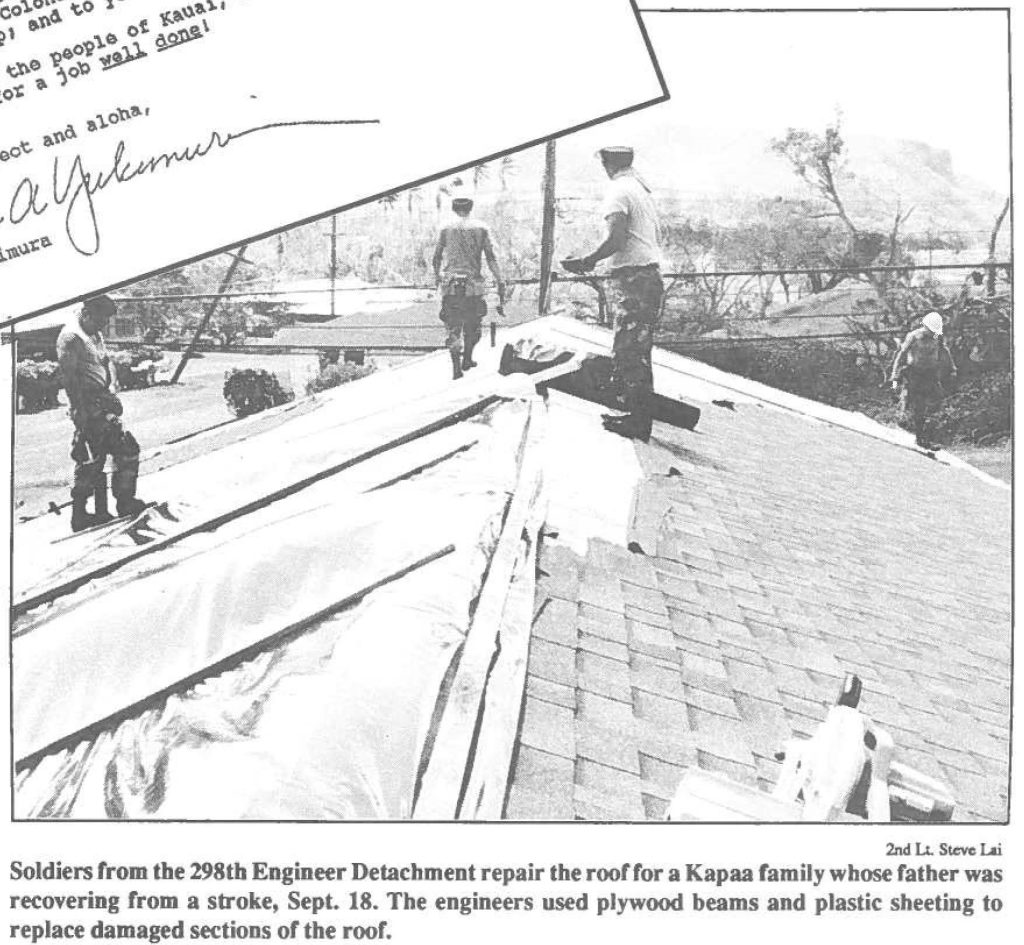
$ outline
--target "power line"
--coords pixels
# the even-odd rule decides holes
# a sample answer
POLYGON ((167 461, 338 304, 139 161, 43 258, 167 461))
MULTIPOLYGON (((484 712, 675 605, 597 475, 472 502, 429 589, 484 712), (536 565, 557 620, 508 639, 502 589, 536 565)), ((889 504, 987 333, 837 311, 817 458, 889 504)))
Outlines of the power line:
POLYGON ((858 340, 905 335, 905 329, 888 329, 842 334, 822 334, 780 337, 776 336, 762 336, 688 339, 684 340, 656 340, 657 346, 670 351, 688 347, 775 343, 799 343, 811 341, 842 340, 858 340))
MULTIPOLYGON (((793 268, 771 269, 723 270, 708 272, 694 270, 663 273, 663 279, 696 280, 718 278, 793 275, 828 275, 842 272, 850 275, 888 273, 908 275, 918 272, 985 269, 1013 269, 1012 261, 984 261, 972 263, 912 264, 892 266, 793 268)), ((193 301, 207 300, 215 297, 226 298, 277 297, 281 296, 330 294, 330 287, 301 289, 250 289, 224 293, 168 293, 164 294, 117 296, 115 302, 193 301)), ((405 291, 436 291, 435 283, 409 283, 405 284, 374 284, 362 286, 337 286, 336 292, 405 291)), ((581 276, 552 273, 553 281, 564 284, 587 284, 597 281, 606 281, 616 278, 611 272, 581 276)), ((540 281, 537 277, 506 279, 506 285, 537 285, 540 281)))

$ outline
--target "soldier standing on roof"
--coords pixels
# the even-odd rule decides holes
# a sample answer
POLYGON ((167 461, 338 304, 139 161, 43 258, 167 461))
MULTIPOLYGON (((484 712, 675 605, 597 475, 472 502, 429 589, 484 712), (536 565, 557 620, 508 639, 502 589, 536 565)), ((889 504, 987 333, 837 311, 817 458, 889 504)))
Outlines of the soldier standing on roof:
POLYGON ((454 380, 461 378, 464 371, 476 366, 472 358, 473 350, 481 335, 481 322, 487 310, 484 298, 485 286, 481 269, 481 256, 485 258, 497 284, 500 314, 504 296, 504 285, 487 226, 471 216, 473 201, 468 198, 455 198, 451 205, 457 219, 441 230, 433 259, 433 267, 442 298, 440 318, 447 328, 447 346, 451 356, 454 380))
POLYGON ((660 312, 663 290, 660 268, 661 259, 659 223, 650 190, 633 169, 633 149, 628 147, 607 147, 597 153, 611 182, 601 211, 607 225, 607 235, 603 243, 588 256, 562 262, 567 271, 579 273, 591 271, 600 260, 609 259, 611 279, 608 298, 614 321, 612 382, 628 415, 624 417, 605 415, 603 423, 606 429, 624 436, 647 440, 651 432, 653 409, 653 378, 651 360, 654 332, 660 312))
POLYGON ((104 470, 107 456, 113 460, 112 490, 116 499, 118 516, 135 515, 145 509, 145 503, 135 497, 139 460, 139 446, 133 435, 122 427, 120 418, 123 412, 122 402, 110 389, 112 377, 110 363, 102 333, 117 308, 107 295, 86 300, 80 311, 62 330, 57 341, 58 358, 64 386, 70 402, 69 414, 75 427, 71 453, 75 463, 72 490, 72 530, 77 531, 110 521, 112 517, 107 508, 107 479, 104 470), (89 514, 85 506, 90 495, 95 498, 95 514, 89 514))
POLYGON ((894 361, 891 376, 894 391, 900 389, 900 404, 903 423, 914 432, 917 446, 930 451, 939 448, 925 437, 928 411, 943 397, 942 374, 945 369, 951 379, 956 377, 956 369, 951 356, 943 341, 943 321, 940 313, 932 311, 922 319, 922 325, 908 334, 894 361))

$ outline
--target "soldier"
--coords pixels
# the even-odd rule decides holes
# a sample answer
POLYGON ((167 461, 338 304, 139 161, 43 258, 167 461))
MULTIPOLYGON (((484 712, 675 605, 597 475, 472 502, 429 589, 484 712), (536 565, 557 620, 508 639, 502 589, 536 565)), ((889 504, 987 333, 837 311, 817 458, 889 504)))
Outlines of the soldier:
POLYGON ((487 226, 470 216, 474 202, 468 198, 454 198, 452 208, 456 216, 455 221, 441 230, 433 259, 435 276, 442 295, 441 318, 447 329, 447 345, 451 357, 454 379, 462 378, 464 371, 476 366, 472 358, 473 350, 480 337, 482 320, 487 310, 484 298, 485 286, 481 269, 481 256, 485 258, 497 284, 500 315, 504 294, 504 285, 487 226))
POLYGON ((113 378, 102 332, 117 309, 114 303, 107 295, 86 300, 79 314, 68 323, 58 336, 57 349, 63 383, 70 402, 69 414, 75 427, 71 455, 75 463, 72 490, 72 530, 77 531, 113 520, 107 508, 107 479, 104 469, 107 457, 112 457, 112 488, 119 516, 138 515, 147 505, 135 497, 139 459, 139 446, 133 435, 122 427, 120 418, 123 412, 122 401, 109 389, 113 378), (85 506, 90 495, 95 498, 95 514, 89 514, 85 506))
POLYGON ((654 330, 659 316, 663 292, 659 224, 650 190, 633 169, 633 148, 609 147, 597 152, 611 182, 601 211, 607 225, 607 235, 603 243, 588 256, 563 261, 567 271, 579 273, 591 271, 600 260, 608 259, 612 279, 609 285, 608 300, 614 319, 612 384, 628 415, 624 417, 604 415, 604 427, 618 434, 646 441, 651 433, 653 406, 653 378, 651 360, 654 330))
POLYGON ((943 321, 940 313, 932 311, 922 319, 922 325, 908 334, 894 361, 891 376, 893 390, 900 389, 900 404, 903 423, 914 431, 916 444, 923 449, 931 451, 939 448, 925 437, 928 411, 943 397, 942 374, 945 369, 951 379, 956 377, 956 369, 951 356, 943 341, 943 321))

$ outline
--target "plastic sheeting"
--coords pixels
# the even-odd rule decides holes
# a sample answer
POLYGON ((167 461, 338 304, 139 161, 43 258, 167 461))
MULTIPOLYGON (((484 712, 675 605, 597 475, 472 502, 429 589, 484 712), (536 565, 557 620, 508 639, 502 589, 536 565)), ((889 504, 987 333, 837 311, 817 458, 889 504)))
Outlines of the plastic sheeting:
MULTIPOLYGON (((504 381, 493 376, 448 387, 428 397, 423 385, 408 382, 409 369, 399 368, 382 384, 375 375, 324 393, 321 408, 295 416, 284 424, 194 458, 188 462, 146 475, 140 481, 139 493, 148 498, 182 498, 188 504, 174 503, 185 512, 180 529, 195 525, 306 478, 317 476, 376 447, 487 400, 504 381)), ((46 516, 16 528, 13 560, 15 605, 31 592, 51 586, 56 571, 63 581, 124 556, 131 547, 95 548, 81 561, 81 546, 95 543, 93 534, 53 543, 55 538, 67 539, 67 518, 46 516)), ((451 376, 439 371, 439 379, 451 376)))
POLYGON ((96 587, 88 599, 52 609, 16 641, 15 728, 19 757, 66 728, 99 717, 192 666, 313 611, 352 584, 416 557, 418 552, 452 542, 457 552, 370 594, 363 602, 257 657, 71 747, 45 757, 15 780, 18 816, 94 818, 128 816, 182 819, 400 817, 408 815, 443 681, 461 643, 514 478, 526 407, 518 403, 491 409, 484 442, 414 478, 360 499, 359 511, 330 507, 327 482, 218 531, 207 548, 130 583, 96 587))

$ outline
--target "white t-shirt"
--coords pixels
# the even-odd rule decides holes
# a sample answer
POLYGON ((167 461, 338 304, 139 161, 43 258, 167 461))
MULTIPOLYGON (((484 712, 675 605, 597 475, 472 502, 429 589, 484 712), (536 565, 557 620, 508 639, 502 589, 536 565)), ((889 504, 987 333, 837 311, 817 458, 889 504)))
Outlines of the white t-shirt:
POLYGON ((622 251, 614 254, 609 259, 609 267, 614 269, 626 266, 644 266, 653 263, 661 264, 659 220, 651 195, 629 168, 617 173, 611 181, 602 206, 602 216, 606 218, 615 213, 624 213, 627 221, 626 243, 622 251))

